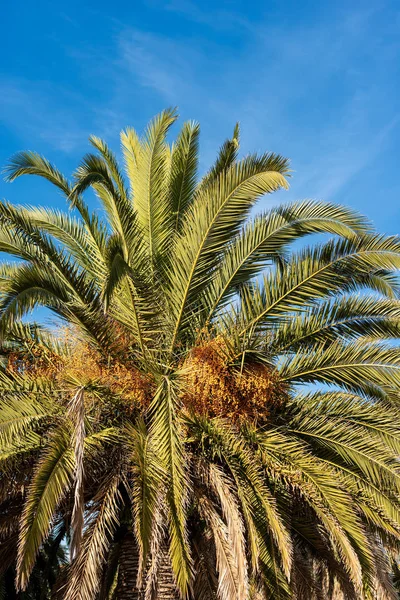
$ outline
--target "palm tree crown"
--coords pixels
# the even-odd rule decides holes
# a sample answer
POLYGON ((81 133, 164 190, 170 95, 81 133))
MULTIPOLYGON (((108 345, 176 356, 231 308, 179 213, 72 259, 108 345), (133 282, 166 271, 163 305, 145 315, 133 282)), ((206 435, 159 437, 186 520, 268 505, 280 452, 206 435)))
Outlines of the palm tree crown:
POLYGON ((18 260, 1 263, 0 314, 3 365, 0 374, 0 534, 3 547, 15 564, 17 588, 25 589, 47 539, 69 540, 70 563, 62 568, 56 585, 62 598, 178 598, 234 600, 272 598, 397 598, 391 570, 400 542, 399 472, 400 426, 398 399, 400 352, 395 343, 400 331, 397 271, 400 267, 400 239, 378 235, 366 220, 349 209, 324 202, 306 201, 275 207, 253 218, 250 211, 260 196, 287 187, 288 160, 272 153, 239 157, 239 127, 223 145, 211 170, 198 178, 199 125, 186 122, 172 146, 165 139, 177 115, 170 109, 154 118, 140 138, 132 128, 121 133, 125 175, 107 144, 96 136, 89 139, 97 152, 85 156, 70 182, 47 160, 31 151, 16 155, 6 170, 9 182, 28 173, 46 178, 64 193, 71 211, 0 204, 0 250, 18 260), (22 319, 36 306, 47 306, 66 325, 56 333, 22 319), (292 243, 315 232, 331 234, 326 242, 294 251, 292 243), (83 196, 90 187, 101 201, 101 216, 89 210, 83 196))

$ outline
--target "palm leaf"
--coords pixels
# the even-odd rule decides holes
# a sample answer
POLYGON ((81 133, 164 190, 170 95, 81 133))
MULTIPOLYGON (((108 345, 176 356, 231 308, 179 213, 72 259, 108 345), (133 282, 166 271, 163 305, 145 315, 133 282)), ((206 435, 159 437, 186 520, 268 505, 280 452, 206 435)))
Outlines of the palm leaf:
POLYGON ((365 233, 368 229, 364 219, 348 209, 327 203, 310 201, 305 201, 274 209, 250 222, 228 249, 222 260, 216 276, 211 280, 210 289, 207 294, 207 303, 211 306, 209 317, 237 292, 238 286, 247 283, 270 263, 280 259, 290 244, 303 237, 312 233, 332 233, 345 237, 353 238, 358 233, 365 233))
POLYGON ((159 526, 158 521, 159 506, 165 484, 164 480, 166 473, 155 452, 144 422, 140 421, 137 427, 129 427, 127 431, 132 449, 132 466, 134 477, 131 491, 135 532, 139 547, 139 557, 138 582, 142 582, 143 575, 150 553, 152 539, 161 533, 156 531, 159 526))
POLYGON ((167 377, 164 377, 149 408, 149 417, 150 421, 149 432, 154 452, 165 469, 168 477, 166 484, 167 489, 166 500, 169 510, 170 552, 172 564, 178 586, 182 593, 186 593, 191 576, 191 560, 186 528, 187 480, 187 475, 185 471, 185 460, 183 450, 182 437, 177 412, 177 397, 176 382, 167 377))
POLYGON ((121 470, 117 471, 101 482, 100 488, 94 499, 88 526, 83 539, 81 552, 76 560, 72 565, 71 572, 65 597, 71 600, 91 600, 99 590, 102 570, 107 551, 114 532, 119 521, 119 514, 121 502, 121 493, 120 489, 121 477, 121 470))
POLYGON ((167 149, 165 138, 169 129, 177 117, 175 109, 169 109, 161 113, 149 124, 143 137, 140 141, 140 151, 136 158, 136 175, 134 191, 134 203, 138 216, 139 222, 148 243, 150 257, 154 258, 164 248, 170 228, 169 224, 172 218, 172 214, 168 194, 168 168, 167 149))
POLYGON ((170 308, 175 320, 175 326, 171 344, 171 350, 175 346, 181 330, 185 325, 185 316, 193 313, 193 303, 207 283, 225 245, 231 238, 233 234, 238 232, 251 207, 260 196, 286 186, 284 175, 287 171, 287 161, 281 157, 269 154, 259 157, 251 156, 234 165, 229 171, 221 173, 217 180, 199 192, 188 213, 184 223, 182 233, 177 239, 174 249, 174 270, 170 273, 168 291, 170 298, 170 308))
POLYGON ((185 213, 193 198, 197 182, 198 154, 198 146, 200 129, 198 124, 193 122, 187 122, 183 126, 172 151, 170 183, 170 196, 171 208, 174 220, 174 229, 179 232, 185 213))
POLYGON ((72 483, 75 464, 72 450, 69 444, 68 433, 62 429, 53 435, 47 446, 38 464, 28 491, 27 498, 21 521, 17 568, 17 581, 20 589, 25 589, 28 583, 29 577, 34 565, 36 556, 39 549, 49 532, 53 516, 59 503, 72 483))

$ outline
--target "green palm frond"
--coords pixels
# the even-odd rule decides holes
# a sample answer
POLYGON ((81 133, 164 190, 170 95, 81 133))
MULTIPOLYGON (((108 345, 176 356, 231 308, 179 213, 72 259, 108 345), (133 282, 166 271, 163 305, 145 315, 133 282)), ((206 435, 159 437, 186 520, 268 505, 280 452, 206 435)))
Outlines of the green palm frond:
MULTIPOLYGON (((222 533, 229 541, 230 551, 233 555, 233 563, 234 567, 232 581, 233 593, 227 592, 227 597, 240 598, 247 598, 249 593, 248 584, 248 568, 246 554, 245 529, 238 502, 234 495, 233 491, 234 487, 233 483, 226 475, 223 470, 215 464, 211 463, 201 462, 199 465, 201 478, 206 486, 217 496, 220 504, 224 521, 222 529, 222 533)), ((218 523, 215 519, 215 515, 210 514, 210 528, 218 527, 218 523)), ((206 505, 203 509, 208 513, 210 507, 206 505)), ((220 589, 224 587, 224 583, 220 581, 219 585, 220 589)), ((223 537, 221 541, 223 551, 223 537)), ((218 568, 220 575, 222 570, 218 568)))
POLYGON ((114 312, 117 319, 122 320, 126 310, 130 325, 142 351, 144 344, 142 329, 146 327, 143 321, 143 302, 134 283, 135 277, 133 271, 124 258, 124 253, 118 237, 114 237, 109 240, 107 251, 108 272, 102 293, 102 297, 105 311, 109 311, 113 300, 117 302, 115 309, 111 308, 110 312, 114 312), (128 307, 124 306, 122 297, 124 291, 128 298, 128 307))
POLYGON ((127 198, 128 194, 125 184, 124 178, 121 172, 115 155, 110 149, 104 140, 92 135, 89 139, 90 143, 97 149, 105 161, 108 168, 109 172, 115 183, 119 194, 123 198, 127 198))
POLYGON ((310 410, 314 417, 321 417, 332 422, 332 430, 340 423, 354 425, 365 428, 369 438, 375 436, 389 446, 395 454, 400 454, 399 438, 400 430, 400 414, 398 408, 394 406, 389 407, 374 403, 367 398, 346 392, 334 391, 309 393, 303 396, 297 395, 294 402, 295 409, 299 416, 294 418, 306 419, 310 420, 310 410))
POLYGON ((253 287, 244 293, 241 308, 244 317, 243 332, 267 325, 269 320, 275 320, 285 313, 302 310, 314 304, 316 300, 324 298, 339 292, 348 292, 367 286, 372 287, 374 281, 368 276, 371 272, 379 280, 379 270, 391 269, 395 270, 399 268, 399 255, 400 243, 397 238, 386 238, 371 235, 354 240, 331 241, 314 249, 305 249, 290 261, 283 265, 277 265, 274 271, 265 276, 262 288, 253 287))
POLYGON ((400 303, 394 299, 378 298, 351 294, 326 300, 293 317, 290 321, 282 322, 274 333, 274 339, 273 343, 278 353, 293 350, 303 346, 311 346, 319 341, 326 344, 341 337, 348 340, 360 338, 378 339, 397 338, 399 334, 400 303))
POLYGON ((240 581, 238 571, 232 546, 230 542, 227 527, 215 509, 211 501, 207 497, 203 496, 199 498, 199 508, 200 514, 204 519, 212 534, 214 540, 216 551, 216 565, 219 576, 218 589, 218 597, 222 600, 236 600, 240 597, 240 581))
POLYGON ((34 456, 37 457, 42 447, 42 436, 34 431, 25 431, 22 436, 19 437, 17 441, 12 441, 7 444, 3 443, 0 448, 0 462, 3 476, 13 474, 17 468, 19 469, 25 458, 34 456))
POLYGON ((197 184, 198 153, 198 149, 200 129, 198 124, 193 122, 187 122, 183 126, 175 144, 172 149, 170 184, 170 198, 171 208, 174 220, 174 227, 175 231, 179 231, 186 211, 193 200, 194 194, 197 184))
POLYGON ((4 350, 15 348, 25 351, 28 355, 31 349, 39 347, 46 350, 55 356, 69 355, 70 349, 67 343, 55 332, 53 332, 48 328, 37 322, 16 321, 7 329, 7 336, 0 347, 4 350))
POLYGON ((290 244, 303 237, 312 233, 332 233, 345 237, 353 238, 356 233, 365 233, 369 229, 363 218, 346 208, 322 202, 305 201, 274 209, 250 222, 239 236, 229 247, 215 276, 211 281, 206 304, 211 305, 210 316, 236 293, 239 286, 247 283, 267 266, 273 262, 281 260, 290 244))
MULTIPOLYGON (((383 485, 387 482, 396 490, 400 482, 400 471, 397 458, 397 451, 390 446, 395 445, 396 431, 395 426, 382 419, 382 409, 372 407, 370 412, 365 402, 364 411, 364 418, 360 418, 361 406, 354 407, 355 402, 353 397, 348 402, 352 402, 355 415, 352 420, 350 412, 348 418, 339 417, 340 413, 337 408, 337 402, 340 395, 327 394, 321 397, 321 404, 311 422, 309 416, 302 411, 295 415, 290 425, 291 430, 326 454, 327 458, 334 464, 346 466, 361 474, 370 482, 378 486, 383 485), (374 416, 377 420, 374 428, 374 416), (358 412, 359 421, 356 416, 358 412), (335 419, 335 410, 337 415, 335 419)), ((305 397, 305 404, 310 402, 311 407, 317 397, 305 397)), ((397 414, 393 412, 392 419, 397 414)))
POLYGON ((42 543, 46 538, 49 532, 53 516, 61 500, 71 484, 75 465, 71 448, 69 444, 68 433, 64 430, 60 430, 52 438, 38 464, 27 494, 26 504, 21 519, 20 538, 17 568, 17 580, 20 588, 25 589, 28 583, 29 577, 34 565, 37 553, 42 543))
POLYGON ((173 270, 170 274, 168 287, 170 310, 174 316, 175 326, 171 344, 172 351, 178 339, 180 332, 185 326, 185 317, 192 314, 195 301, 199 294, 209 282, 211 274, 224 249, 225 245, 239 229, 256 200, 262 195, 286 186, 287 161, 281 157, 271 154, 260 156, 250 156, 235 164, 226 172, 222 172, 216 181, 200 191, 187 214, 183 228, 183 233, 177 238, 174 248, 175 261, 173 270))
POLYGON ((197 435, 201 438, 205 436, 209 437, 212 444, 212 452, 217 456, 223 457, 235 482, 238 491, 240 502, 248 505, 253 525, 257 533, 257 538, 260 549, 260 559, 262 560, 261 552, 265 553, 265 558, 269 553, 268 546, 264 546, 269 531, 279 550, 283 568, 288 575, 290 571, 291 551, 290 540, 284 524, 276 508, 275 500, 263 479, 261 470, 254 457, 234 431, 230 431, 228 427, 224 426, 216 421, 211 422, 203 419, 193 417, 189 419, 189 424, 197 430, 197 435))
POLYGON ((240 146, 240 127, 239 123, 236 123, 232 137, 228 139, 224 142, 219 150, 217 157, 212 167, 203 179, 200 185, 207 186, 213 179, 217 179, 221 173, 226 171, 233 166, 237 159, 240 146))
POLYGON ((132 467, 134 476, 131 491, 132 495, 133 515, 136 538, 139 546, 139 567, 138 580, 142 581, 153 538, 158 535, 157 528, 159 527, 158 518, 159 506, 162 495, 165 491, 165 477, 167 473, 164 466, 160 461, 148 433, 144 421, 139 421, 137 428, 129 427, 127 432, 132 450, 132 467))
POLYGON ((165 375, 160 384, 149 409, 149 416, 150 422, 149 433, 154 452, 160 461, 166 472, 167 477, 166 486, 166 502, 168 507, 171 539, 170 544, 170 552, 172 565, 178 585, 183 594, 186 593, 191 576, 191 559, 186 527, 186 514, 188 485, 181 428, 178 415, 177 382, 165 375))
POLYGON ((36 175, 44 178, 63 191, 68 196, 71 191, 71 187, 68 181, 57 168, 53 165, 45 158, 37 153, 30 151, 20 152, 13 156, 4 171, 6 175, 6 180, 11 182, 23 175, 36 175))
POLYGON ((307 354, 289 355, 280 363, 279 370, 284 381, 299 382, 323 382, 345 387, 347 389, 363 393, 365 383, 372 381, 377 385, 398 387, 400 375, 400 353, 399 349, 379 341, 370 342, 359 340, 350 345, 345 344, 340 340, 327 345, 318 343, 308 350, 307 354))
POLYGON ((164 247, 168 240, 168 235, 171 229, 171 215, 168 190, 169 186, 169 175, 167 155, 168 151, 165 139, 168 131, 177 118, 176 112, 173 108, 160 113, 148 126, 143 137, 140 141, 140 150, 136 158, 136 166, 134 190, 134 205, 138 215, 139 222, 148 243, 150 257, 155 258, 164 247))
POLYGON ((62 243, 75 259, 79 261, 92 275, 101 279, 104 268, 104 253, 106 241, 106 235, 103 227, 94 219, 90 220, 92 225, 90 230, 87 225, 80 220, 68 214, 58 210, 45 208, 31 208, 25 211, 30 221, 41 230, 53 236, 57 240, 62 243))
POLYGON ((0 388, 2 395, 0 403, 0 448, 7 448, 12 442, 17 444, 18 440, 22 443, 27 434, 40 430, 41 424, 52 421, 59 410, 52 398, 53 390, 47 381, 32 380, 29 376, 15 376, 11 378, 0 372, 0 388))
POLYGON ((82 193, 90 187, 92 187, 102 204, 107 215, 109 225, 114 233, 118 234, 123 241, 126 254, 129 255, 129 242, 134 234, 139 235, 138 229, 136 226, 136 215, 131 203, 127 197, 121 194, 118 188, 120 184, 115 182, 109 170, 107 162, 103 157, 92 154, 87 154, 76 171, 75 176, 76 181, 72 193, 72 198, 77 198, 82 193))
POLYGON ((124 164, 130 187, 130 198, 133 199, 136 182, 139 156, 141 149, 140 138, 133 128, 130 127, 123 131, 122 131, 120 136, 122 149, 124 157, 124 164))
POLYGON ((74 474, 74 503, 71 521, 71 528, 72 532, 70 545, 71 557, 73 559, 79 554, 82 537, 84 520, 84 441, 86 432, 85 427, 85 418, 84 387, 79 387, 68 405, 67 416, 71 419, 72 425, 72 442, 74 454, 75 469, 74 474))
POLYGON ((92 235, 95 240, 97 236, 96 218, 90 216, 88 208, 81 197, 74 195, 73 201, 71 197, 73 186, 52 163, 42 156, 34 152, 29 151, 17 153, 10 161, 4 170, 6 174, 6 181, 13 181, 23 175, 35 175, 44 178, 61 190, 66 196, 71 205, 77 209, 92 235))
POLYGON ((362 585, 360 564, 357 554, 351 543, 351 538, 357 539, 359 549, 369 563, 371 559, 363 527, 352 505, 352 501, 348 488, 338 485, 337 476, 331 466, 317 459, 306 445, 293 436, 289 436, 281 431, 269 431, 261 434, 255 431, 251 435, 251 439, 256 445, 266 468, 271 469, 275 476, 282 470, 282 477, 290 487, 296 489, 301 498, 312 508, 315 514, 315 519, 322 523, 325 529, 329 534, 329 541, 347 570, 350 580, 356 589, 360 590, 362 585))
POLYGON ((101 347, 111 344, 113 334, 105 317, 102 303, 97 289, 76 264, 68 264, 66 258, 58 254, 59 269, 55 269, 50 265, 46 263, 40 266, 36 263, 28 264, 21 264, 14 274, 13 279, 9 279, 4 286, 4 294, 0 302, 4 327, 10 326, 30 312, 37 306, 46 306, 64 319, 80 328, 85 336, 101 347))

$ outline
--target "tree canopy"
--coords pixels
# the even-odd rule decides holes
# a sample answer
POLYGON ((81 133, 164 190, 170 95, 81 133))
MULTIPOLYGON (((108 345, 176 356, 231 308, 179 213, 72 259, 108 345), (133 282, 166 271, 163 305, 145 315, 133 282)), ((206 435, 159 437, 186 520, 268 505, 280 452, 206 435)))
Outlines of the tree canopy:
POLYGON ((231 600, 279 598, 397 598, 395 584, 400 534, 399 488, 400 411, 398 404, 400 376, 400 303, 399 299, 400 238, 378 234, 366 219, 345 206, 310 200, 275 206, 254 217, 252 210, 258 199, 288 185, 289 160, 270 152, 239 157, 239 126, 221 147, 211 169, 199 177, 199 124, 185 122, 172 145, 166 138, 178 115, 172 109, 155 116, 141 137, 130 127, 121 133, 123 168, 104 141, 92 135, 93 153, 85 155, 70 181, 46 159, 31 151, 15 155, 6 169, 9 182, 28 174, 45 178, 66 196, 67 210, 0 203, 0 251, 10 256, 0 264, 0 317, 2 364, 0 372, 0 531, 3 580, 15 568, 17 589, 27 589, 48 541, 70 545, 69 562, 60 566, 53 591, 68 599, 152 597, 231 600), (62 320, 57 331, 25 319, 37 306, 45 306, 62 320), (102 211, 90 210, 84 196, 89 187, 97 195, 102 211), (294 242, 316 233, 327 234, 323 242, 300 245, 294 242))

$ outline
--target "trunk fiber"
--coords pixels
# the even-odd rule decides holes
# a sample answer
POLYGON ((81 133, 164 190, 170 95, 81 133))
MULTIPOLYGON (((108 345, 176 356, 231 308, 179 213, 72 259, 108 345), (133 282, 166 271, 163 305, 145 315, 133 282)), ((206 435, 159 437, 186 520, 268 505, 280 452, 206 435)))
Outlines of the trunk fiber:
MULTIPOLYGON (((116 600, 144 600, 144 590, 137 590, 138 557, 138 553, 136 541, 133 534, 127 534, 122 543, 117 588, 115 596, 116 600)), ((162 545, 160 549, 160 554, 158 557, 158 566, 156 582, 156 589, 151 600, 180 600, 180 596, 175 585, 167 545, 162 545)))

